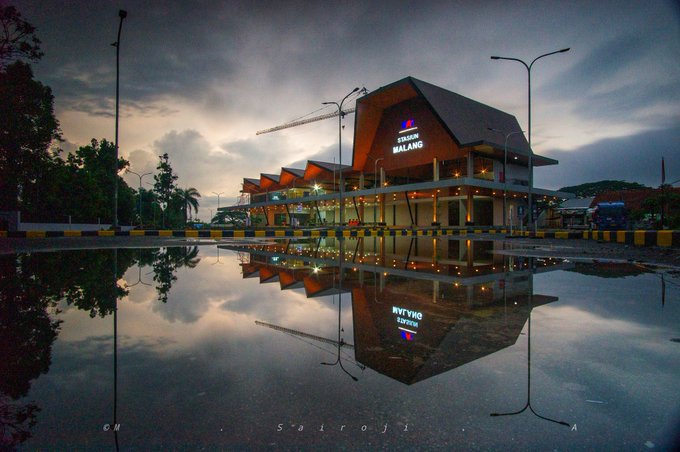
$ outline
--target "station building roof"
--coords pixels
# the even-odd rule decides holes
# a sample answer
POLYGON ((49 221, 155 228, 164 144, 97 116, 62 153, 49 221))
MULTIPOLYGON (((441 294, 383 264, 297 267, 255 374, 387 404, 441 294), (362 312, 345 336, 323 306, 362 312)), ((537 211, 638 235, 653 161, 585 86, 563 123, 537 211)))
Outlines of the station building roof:
MULTIPOLYGON (((412 77, 407 77, 376 90, 357 99, 353 155, 349 166, 315 160, 308 160, 304 169, 283 167, 279 174, 262 173, 259 179, 244 178, 243 192, 256 193, 275 190, 295 185, 298 178, 308 182, 333 180, 339 171, 345 174, 373 173, 375 161, 382 160, 381 167, 388 171, 397 171, 421 165, 431 165, 434 157, 442 161, 463 158, 471 151, 478 155, 503 160, 507 135, 508 162, 526 166, 531 153, 529 145, 516 118, 512 115, 461 95, 412 77), (417 151, 398 152, 392 148, 397 140, 412 137, 416 134, 421 146, 417 151), (414 127, 399 127, 399 123, 414 127)), ((533 154, 533 166, 558 164, 557 160, 533 154)))

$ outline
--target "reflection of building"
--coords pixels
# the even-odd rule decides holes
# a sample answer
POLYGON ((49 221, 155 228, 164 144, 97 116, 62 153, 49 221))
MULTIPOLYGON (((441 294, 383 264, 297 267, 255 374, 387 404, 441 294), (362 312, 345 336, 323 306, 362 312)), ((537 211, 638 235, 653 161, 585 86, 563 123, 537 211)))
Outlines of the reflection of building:
MULTIPOLYGON (((507 224, 517 224, 526 211, 529 146, 514 116, 425 82, 407 77, 357 99, 352 164, 341 167, 336 164, 309 160, 304 168, 282 168, 279 174, 261 174, 259 178, 244 178, 242 193, 249 195, 249 203, 223 208, 247 210, 264 225, 296 224, 333 224, 339 219, 338 174, 342 171, 345 196, 344 217, 366 223, 429 226, 436 222, 444 226, 485 225, 503 225, 503 198, 507 197, 507 224), (506 135, 508 135, 506 156, 505 151, 506 135)), ((557 198, 572 195, 538 188, 533 188, 536 197, 557 198)), ((533 166, 557 165, 555 160, 534 154, 533 166)))
MULTIPOLYGON (((398 237, 345 240, 342 264, 342 291, 351 294, 354 325, 354 342, 357 361, 406 384, 411 384, 470 362, 514 344, 529 315, 531 308, 558 300, 554 297, 533 294, 533 273, 572 266, 556 260, 536 260, 490 253, 499 242, 398 237)), ((248 262, 243 264, 244 278, 259 273, 261 282, 279 281, 282 289, 303 288, 308 297, 337 293, 340 286, 339 247, 336 238, 301 242, 287 241, 257 245, 228 245, 224 247, 251 254, 248 262)))
MULTIPOLYGON (((496 352, 515 343, 527 320, 531 309, 528 301, 530 284, 510 279, 504 285, 516 295, 486 300, 482 292, 480 301, 475 297, 473 304, 467 301, 467 287, 461 286, 460 290, 451 289, 450 300, 433 304, 426 287, 422 287, 426 292, 418 292, 421 285, 407 280, 400 284, 391 284, 374 300, 372 294, 360 289, 353 290, 352 302, 354 321, 356 360, 361 363, 406 384, 411 384, 434 376, 496 352)), ((533 307, 558 300, 555 296, 533 295, 533 307)))

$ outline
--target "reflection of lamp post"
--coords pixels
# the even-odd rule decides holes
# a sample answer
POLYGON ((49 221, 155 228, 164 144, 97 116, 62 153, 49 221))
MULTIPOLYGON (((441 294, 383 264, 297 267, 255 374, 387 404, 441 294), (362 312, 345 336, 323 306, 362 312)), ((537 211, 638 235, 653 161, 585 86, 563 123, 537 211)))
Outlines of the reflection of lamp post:
POLYGON ((524 131, 518 131, 506 133, 498 129, 488 128, 488 130, 503 134, 505 136, 504 151, 503 179, 504 184, 503 203, 503 226, 506 226, 506 214, 507 206, 506 208, 507 198, 507 150, 508 140, 510 136, 516 134, 520 133, 524 133, 524 131))
POLYGON ((532 196, 533 182, 533 151, 531 145, 532 141, 531 140, 531 68, 536 61, 544 57, 555 54, 569 51, 571 48, 566 48, 559 50, 544 54, 537 57, 528 65, 523 60, 515 58, 495 56, 489 57, 494 60, 507 60, 516 61, 524 65, 528 73, 528 130, 529 152, 528 169, 529 173, 528 180, 528 202, 529 206, 528 221, 528 225, 533 222, 532 196))
POLYGON ((344 115, 342 110, 342 106, 346 99, 352 94, 360 90, 356 86, 352 91, 343 98, 340 103, 334 102, 324 102, 321 104, 328 105, 334 104, 338 107, 339 127, 338 132, 339 130, 339 187, 340 209, 339 217, 340 219, 340 226, 343 227, 343 212, 344 208, 343 191, 344 191, 342 173, 342 147, 341 143, 342 131, 342 119, 344 115))
POLYGON ((149 172, 145 173, 141 175, 135 172, 128 169, 126 169, 126 172, 133 174, 139 177, 139 209, 140 227, 143 223, 142 218, 142 178, 147 175, 151 175, 153 173, 149 172))
POLYGON ((321 362, 322 365, 334 366, 339 364, 341 369, 355 381, 359 380, 347 371, 344 367, 341 360, 341 347, 346 344, 341 336, 342 329, 341 326, 341 317, 342 295, 343 262, 344 256, 344 238, 340 236, 339 241, 340 249, 338 260, 339 258, 339 277, 338 292, 339 296, 338 317, 338 335, 337 346, 338 354, 335 362, 331 363, 321 362))
MULTIPOLYGON (((536 412, 531 405, 531 328, 531 317, 533 306, 533 275, 530 280, 529 292, 529 314, 528 318, 527 343, 528 350, 527 359, 527 400, 525 406, 520 410, 514 412, 500 413, 491 413, 490 416, 507 416, 519 414, 523 412, 528 408, 533 414, 542 419, 569 427, 571 426, 567 422, 555 420, 541 415, 536 412)), ((533 262, 531 266, 533 267, 533 262)))
POLYGON ((113 168, 114 184, 114 208, 113 227, 115 230, 118 226, 118 148, 119 111, 119 67, 120 45, 120 39, 123 21, 127 17, 127 12, 123 10, 119 10, 119 17, 120 19, 117 37, 117 41, 112 44, 116 49, 116 99, 115 122, 115 147, 113 168))
MULTIPOLYGON (((385 159, 383 158, 379 158, 374 161, 374 195, 375 195, 374 200, 378 199, 377 198, 377 190, 378 182, 376 178, 377 176, 377 165, 378 161, 383 160, 385 159)), ((378 206, 379 202, 375 201, 375 205, 373 211, 374 215, 374 220, 373 222, 375 227, 376 221, 376 209, 378 206)))

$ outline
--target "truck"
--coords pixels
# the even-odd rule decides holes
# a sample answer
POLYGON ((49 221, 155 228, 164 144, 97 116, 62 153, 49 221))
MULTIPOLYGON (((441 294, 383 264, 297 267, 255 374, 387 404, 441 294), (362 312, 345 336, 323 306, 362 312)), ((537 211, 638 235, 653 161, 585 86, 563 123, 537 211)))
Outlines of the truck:
POLYGON ((627 230, 628 220, 627 210, 624 202, 599 202, 593 214, 593 222, 598 230, 627 230))

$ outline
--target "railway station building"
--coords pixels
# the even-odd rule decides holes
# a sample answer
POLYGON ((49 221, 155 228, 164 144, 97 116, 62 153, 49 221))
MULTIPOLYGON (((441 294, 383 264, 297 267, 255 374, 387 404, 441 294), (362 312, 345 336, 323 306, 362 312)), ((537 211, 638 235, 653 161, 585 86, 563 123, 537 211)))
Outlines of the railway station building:
MULTIPOLYGON (((515 117, 497 109, 412 77, 407 77, 356 99, 356 114, 351 165, 345 165, 309 160, 304 168, 283 167, 278 174, 261 173, 259 177, 244 177, 241 203, 222 209, 247 211, 254 226, 296 225, 302 226, 339 225, 341 208, 345 224, 400 226, 519 226, 528 214, 527 200, 529 191, 529 145, 515 117), (339 174, 343 181, 343 201, 340 205, 339 174)), ((560 200, 571 195, 532 186, 533 199, 560 200)), ((533 154, 533 167, 558 164, 556 160, 533 154)))

